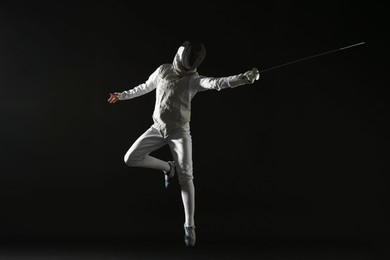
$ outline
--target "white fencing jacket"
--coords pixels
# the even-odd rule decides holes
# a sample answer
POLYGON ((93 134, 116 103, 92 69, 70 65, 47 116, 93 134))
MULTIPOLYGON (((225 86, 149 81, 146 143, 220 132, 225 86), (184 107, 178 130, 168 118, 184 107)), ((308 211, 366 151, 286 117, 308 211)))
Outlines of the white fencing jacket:
POLYGON ((150 92, 156 88, 156 95, 155 106, 153 114, 153 120, 155 124, 160 130, 167 134, 172 130, 182 126, 190 121, 191 113, 191 101, 197 92, 207 90, 219 90, 227 88, 231 88, 250 83, 243 73, 226 77, 206 77, 198 74, 197 70, 187 71, 181 64, 180 57, 177 53, 172 64, 169 63, 160 65, 149 77, 147 81, 129 90, 124 91, 120 93, 116 92, 119 100, 125 100, 134 98, 150 92))

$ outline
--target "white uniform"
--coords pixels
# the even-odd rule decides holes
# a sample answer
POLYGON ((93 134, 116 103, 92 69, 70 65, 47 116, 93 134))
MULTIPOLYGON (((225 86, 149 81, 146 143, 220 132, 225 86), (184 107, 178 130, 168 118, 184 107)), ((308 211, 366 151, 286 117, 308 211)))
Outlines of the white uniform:
POLYGON ((193 177, 192 168, 192 145, 189 125, 191 114, 191 101, 197 92, 208 90, 219 90, 231 87, 235 87, 250 83, 244 73, 226 77, 206 77, 198 74, 197 70, 188 71, 184 69, 180 62, 180 57, 177 53, 172 64, 164 64, 158 67, 150 76, 147 81, 129 90, 117 93, 119 100, 131 99, 149 93, 156 88, 156 98, 153 116, 154 124, 142 135, 137 140, 128 151, 125 156, 125 163, 131 166, 137 166, 150 153, 166 144, 169 144, 177 169, 179 182, 192 181, 193 177))
POLYGON ((251 84, 260 77, 258 71, 255 67, 250 71, 232 76, 215 78, 198 75, 197 68, 205 58, 205 49, 203 44, 186 42, 179 47, 172 64, 162 64, 151 74, 146 82, 126 91, 120 93, 116 92, 116 97, 120 100, 132 99, 150 92, 156 88, 156 98, 153 116, 154 124, 136 140, 124 156, 125 163, 129 166, 143 167, 162 170, 164 175, 166 187, 176 170, 181 188, 181 195, 184 207, 185 219, 184 225, 186 246, 194 246, 196 238, 195 233, 195 189, 193 181, 192 144, 190 130, 191 108, 191 102, 197 92, 212 89, 217 91, 227 88, 231 88, 246 84, 251 84), (152 152, 167 144, 170 146, 175 165, 170 162, 163 161, 149 155, 152 152))

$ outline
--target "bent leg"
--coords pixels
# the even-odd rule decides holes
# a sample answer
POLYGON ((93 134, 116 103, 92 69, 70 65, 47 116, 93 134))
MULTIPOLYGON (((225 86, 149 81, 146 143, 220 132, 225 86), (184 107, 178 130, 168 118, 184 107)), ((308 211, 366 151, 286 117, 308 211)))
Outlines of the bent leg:
POLYGON ((133 167, 142 167, 156 169, 164 171, 168 171, 170 168, 169 163, 148 155, 152 152, 160 148, 166 144, 166 142, 157 129, 152 126, 141 135, 133 144, 126 153, 124 157, 124 160, 127 165, 133 167))

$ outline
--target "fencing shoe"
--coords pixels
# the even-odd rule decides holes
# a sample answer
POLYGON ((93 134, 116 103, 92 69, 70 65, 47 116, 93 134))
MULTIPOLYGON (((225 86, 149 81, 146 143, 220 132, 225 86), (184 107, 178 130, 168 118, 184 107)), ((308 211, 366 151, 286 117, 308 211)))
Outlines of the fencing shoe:
POLYGON ((174 161, 168 161, 168 163, 170 166, 170 170, 166 172, 164 172, 165 182, 165 188, 168 188, 175 174, 175 166, 174 161))
POLYGON ((194 247, 195 245, 196 239, 195 226, 184 226, 185 234, 184 241, 186 246, 189 247, 194 247))

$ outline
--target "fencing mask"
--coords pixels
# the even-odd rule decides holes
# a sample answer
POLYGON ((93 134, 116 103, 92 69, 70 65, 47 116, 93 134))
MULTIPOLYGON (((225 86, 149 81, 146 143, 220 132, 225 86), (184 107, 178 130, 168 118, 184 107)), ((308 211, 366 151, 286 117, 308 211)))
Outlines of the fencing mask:
POLYGON ((206 55, 206 50, 204 44, 199 42, 195 42, 186 41, 180 45, 185 48, 184 49, 181 56, 181 60, 182 64, 185 69, 190 71, 196 69, 203 61, 206 55))

